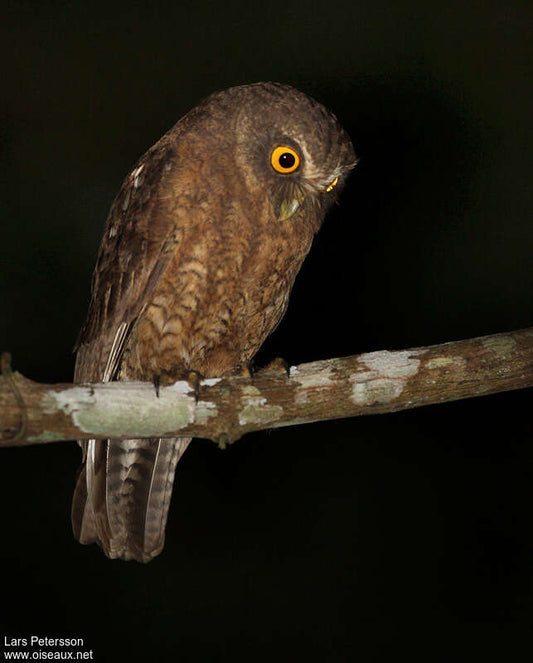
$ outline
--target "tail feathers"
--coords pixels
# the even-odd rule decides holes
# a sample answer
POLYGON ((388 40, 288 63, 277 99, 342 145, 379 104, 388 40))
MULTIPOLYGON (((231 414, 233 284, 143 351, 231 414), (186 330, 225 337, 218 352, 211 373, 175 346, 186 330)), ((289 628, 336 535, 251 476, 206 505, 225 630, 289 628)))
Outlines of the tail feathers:
POLYGON ((74 534, 81 543, 97 542, 109 558, 148 562, 160 553, 164 547, 165 529, 177 462, 190 442, 189 438, 142 440, 138 439, 97 441, 88 441, 85 463, 79 476, 73 501, 72 516, 74 534))
POLYGON ((87 498, 86 468, 85 463, 79 469, 72 505, 71 516, 74 535, 77 540, 84 544, 96 543, 98 539, 93 511, 91 502, 87 498))

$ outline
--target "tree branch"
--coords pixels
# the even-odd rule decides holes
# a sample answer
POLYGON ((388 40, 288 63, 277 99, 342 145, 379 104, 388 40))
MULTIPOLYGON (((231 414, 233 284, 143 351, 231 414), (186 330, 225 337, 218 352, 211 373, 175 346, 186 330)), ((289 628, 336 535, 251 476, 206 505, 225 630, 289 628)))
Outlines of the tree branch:
POLYGON ((370 414, 390 412, 533 386, 533 328, 513 332, 401 351, 382 351, 304 364, 290 368, 290 377, 265 370, 257 373, 252 380, 243 377, 213 378, 201 381, 198 403, 192 388, 183 381, 161 388, 159 398, 149 383, 39 384, 11 371, 7 354, 3 356, 0 384, 0 446, 18 446, 75 439, 103 438, 194 437, 208 438, 223 446, 251 431, 370 414))

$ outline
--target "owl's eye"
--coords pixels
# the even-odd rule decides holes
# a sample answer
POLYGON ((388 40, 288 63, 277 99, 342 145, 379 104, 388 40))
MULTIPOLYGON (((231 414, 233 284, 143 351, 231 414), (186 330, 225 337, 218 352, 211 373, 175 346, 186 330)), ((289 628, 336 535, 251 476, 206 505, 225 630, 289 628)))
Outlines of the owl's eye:
POLYGON ((270 158, 271 164, 274 169, 275 170, 280 173, 285 174, 291 173, 298 169, 300 162, 300 157, 292 148, 285 146, 278 146, 273 151, 270 158))
POLYGON ((337 177, 327 186, 326 191, 326 192, 330 192, 336 186, 338 182, 339 177, 337 177))

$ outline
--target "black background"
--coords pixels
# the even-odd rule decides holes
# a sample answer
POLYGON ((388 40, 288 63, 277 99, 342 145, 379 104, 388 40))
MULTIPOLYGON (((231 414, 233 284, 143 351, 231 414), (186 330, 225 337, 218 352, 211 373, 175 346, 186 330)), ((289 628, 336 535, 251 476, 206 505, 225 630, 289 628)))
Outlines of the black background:
MULTIPOLYGON (((2 176, 0 294, 0 348, 12 351, 15 367, 31 379, 69 382, 73 368, 71 349, 88 304, 90 276, 107 211, 124 175, 138 157, 178 118, 212 90, 259 80, 278 80, 295 85, 332 107, 352 137, 360 161, 338 206, 328 218, 297 281, 285 320, 260 353, 263 360, 280 355, 293 363, 380 349, 400 349, 521 328, 532 325, 532 51, 533 5, 529 2, 428 2, 424 0, 337 2, 212 3, 6 2, 1 25, 1 75, 2 176)), ((224 453, 202 440, 195 442, 179 465, 164 553, 147 566, 109 561, 96 547, 82 547, 73 541, 69 523, 70 500, 80 453, 74 443, 2 451, 0 468, 1 556, 0 566, 1 630, 11 638, 35 635, 83 637, 100 661, 353 660, 531 660, 533 520, 531 389, 391 415, 333 422, 249 435, 224 453)))

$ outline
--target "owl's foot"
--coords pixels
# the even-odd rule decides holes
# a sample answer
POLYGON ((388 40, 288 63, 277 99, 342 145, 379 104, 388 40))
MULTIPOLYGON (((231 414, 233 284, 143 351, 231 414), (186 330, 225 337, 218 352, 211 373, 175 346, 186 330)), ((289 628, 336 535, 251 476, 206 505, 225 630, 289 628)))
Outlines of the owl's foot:
POLYGON ((201 382, 203 378, 197 371, 191 370, 186 374, 185 378, 188 383, 194 394, 195 400, 195 404, 197 404, 199 399, 199 391, 201 382))
POLYGON ((164 371, 153 375, 153 380, 156 396, 159 397, 160 386, 168 386, 175 383, 176 381, 181 379, 187 382, 194 394, 195 399, 195 403, 198 403, 199 397, 199 392, 201 381, 203 378, 201 374, 193 370, 185 371, 180 375, 176 375, 176 373, 168 373, 164 371))
POLYGON ((160 387, 165 386, 169 386, 175 382, 177 378, 173 375, 165 371, 161 371, 153 374, 152 379, 157 399, 158 397, 159 399, 160 387))
POLYGON ((236 373, 238 376, 250 379, 252 379, 256 371, 253 361, 249 361, 249 362, 238 367, 236 373))
POLYGON ((272 360, 264 367, 260 371, 260 373, 264 373, 276 375, 282 375, 288 378, 290 377, 290 367, 288 363, 281 357, 277 357, 272 360))

